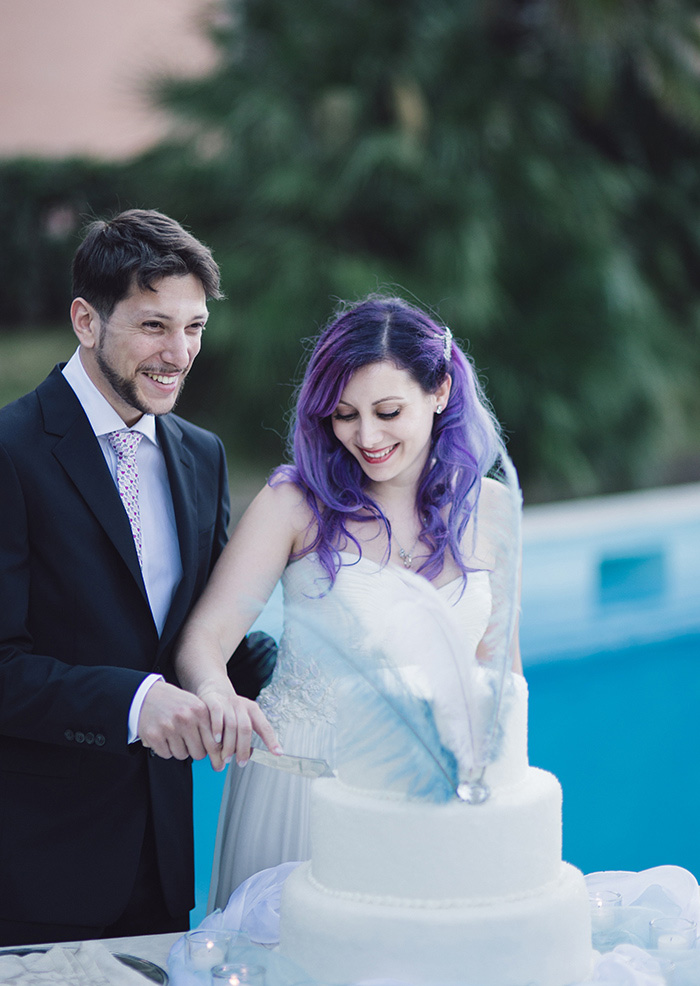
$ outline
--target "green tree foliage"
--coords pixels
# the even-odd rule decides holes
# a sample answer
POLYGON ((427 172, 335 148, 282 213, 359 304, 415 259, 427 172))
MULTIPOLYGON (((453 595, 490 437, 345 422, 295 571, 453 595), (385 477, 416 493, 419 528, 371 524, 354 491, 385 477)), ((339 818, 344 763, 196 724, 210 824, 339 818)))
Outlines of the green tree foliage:
POLYGON ((73 251, 77 245, 81 214, 86 217, 94 210, 112 206, 119 194, 120 168, 79 161, 45 161, 19 159, 2 163, 0 170, 0 259, 1 283, 0 326, 23 327, 65 319, 70 299, 70 280, 68 272, 73 251))
POLYGON ((695 4, 672 0, 347 0, 234 0, 216 5, 210 29, 222 55, 217 71, 201 81, 161 80, 158 98, 187 121, 198 226, 205 224, 224 267, 230 307, 219 321, 217 362, 232 390, 243 398, 248 433, 262 418, 275 428, 289 392, 278 386, 297 366, 300 340, 328 316, 335 298, 351 299, 387 287, 433 307, 468 345, 510 439, 511 452, 534 496, 608 490, 660 479, 662 467, 691 440, 688 423, 697 411, 699 312, 694 276, 699 257, 700 25, 695 4))
MULTIPOLYGON (((303 344, 328 319, 337 299, 354 300, 374 290, 388 290, 432 308, 467 346, 480 370, 530 499, 621 489, 674 478, 673 463, 698 447, 700 316, 694 273, 699 268, 700 22, 694 0, 215 0, 207 27, 220 51, 219 66, 206 79, 154 79, 152 96, 181 120, 181 139, 117 170, 114 208, 141 205, 169 210, 213 246, 223 269, 228 302, 215 305, 206 342, 184 399, 184 409, 221 431, 228 444, 276 462, 303 344)), ((80 194, 93 212, 104 211, 101 192, 80 194)))

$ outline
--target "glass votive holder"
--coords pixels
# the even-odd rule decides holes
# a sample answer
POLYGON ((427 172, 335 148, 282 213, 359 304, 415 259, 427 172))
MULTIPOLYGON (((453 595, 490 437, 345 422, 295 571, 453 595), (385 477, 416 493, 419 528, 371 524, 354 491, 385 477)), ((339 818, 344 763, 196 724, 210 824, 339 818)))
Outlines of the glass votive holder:
POLYGON ((697 934, 697 928, 696 923, 688 919, 667 917, 659 917, 650 921, 650 948, 664 950, 687 950, 696 948, 697 934))
POLYGON ((247 933, 240 930, 232 930, 228 932, 230 937, 229 952, 229 960, 234 961, 233 951, 236 948, 250 947, 253 943, 250 937, 247 933))
POLYGON ((588 893, 591 910, 591 920, 593 934, 607 932, 614 928, 617 922, 618 909, 622 904, 622 896, 619 892, 608 890, 601 890, 588 893))
POLYGON ((212 969, 212 986, 223 986, 227 984, 231 986, 265 986, 265 970, 263 966, 246 963, 227 963, 212 969))
POLYGON ((195 929, 186 933, 184 957, 187 968, 195 972, 209 971, 216 966, 220 966, 227 962, 231 937, 231 933, 227 931, 214 929, 195 929))

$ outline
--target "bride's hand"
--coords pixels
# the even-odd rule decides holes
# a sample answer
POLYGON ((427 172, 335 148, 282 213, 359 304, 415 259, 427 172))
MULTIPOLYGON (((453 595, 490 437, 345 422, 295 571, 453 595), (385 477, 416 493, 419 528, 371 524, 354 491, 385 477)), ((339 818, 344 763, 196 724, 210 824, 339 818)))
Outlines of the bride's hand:
POLYGON ((257 703, 236 694, 228 679, 224 682, 206 682, 197 691, 197 696, 208 707, 211 729, 211 735, 205 743, 213 768, 219 772, 235 757, 239 766, 245 766, 250 757, 252 733, 256 732, 273 754, 282 752, 272 727, 257 703))

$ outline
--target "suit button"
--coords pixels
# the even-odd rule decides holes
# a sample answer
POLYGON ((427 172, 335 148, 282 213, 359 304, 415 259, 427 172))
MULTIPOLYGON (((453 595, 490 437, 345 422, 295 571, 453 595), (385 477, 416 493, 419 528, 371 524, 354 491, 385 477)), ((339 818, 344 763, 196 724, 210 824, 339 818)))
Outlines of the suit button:
POLYGON ((85 734, 85 742, 90 745, 94 743, 95 739, 94 733, 90 732, 89 732, 85 734))
POLYGON ((72 730, 69 729, 65 730, 64 735, 65 739, 69 741, 73 741, 74 739, 74 733, 72 730))
POLYGON ((95 735, 95 745, 100 747, 104 745, 106 741, 104 735, 98 733, 98 734, 95 735))
POLYGON ((85 740, 85 734, 79 731, 75 733, 75 741, 78 743, 83 743, 85 740))

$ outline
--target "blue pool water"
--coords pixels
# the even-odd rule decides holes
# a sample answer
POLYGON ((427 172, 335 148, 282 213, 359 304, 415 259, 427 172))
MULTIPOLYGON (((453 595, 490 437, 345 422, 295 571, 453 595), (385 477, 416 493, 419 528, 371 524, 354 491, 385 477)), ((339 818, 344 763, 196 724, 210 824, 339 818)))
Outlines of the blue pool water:
POLYGON ((196 927, 207 914, 207 903, 219 808, 225 780, 225 772, 219 774, 213 771, 208 760, 193 762, 194 798, 195 862, 195 908, 190 913, 190 927, 196 927))
MULTIPOLYGON (((552 771, 561 781, 564 797, 563 818, 564 858, 586 872, 615 869, 638 870, 666 863, 683 866, 700 876, 700 635, 689 635, 678 639, 600 653, 589 657, 541 663, 525 668, 530 691, 529 720, 529 762, 552 771)), ((207 762, 195 763, 196 907, 191 916, 193 926, 204 918, 223 776, 213 773, 207 762)))
POLYGON ((540 664, 526 670, 530 692, 529 750, 531 763, 549 769, 560 778, 564 796, 563 815, 564 857, 586 872, 614 869, 637 870, 666 863, 683 866, 700 878, 700 717, 697 710, 700 696, 700 635, 694 634, 661 643, 646 644, 580 659, 540 664))

